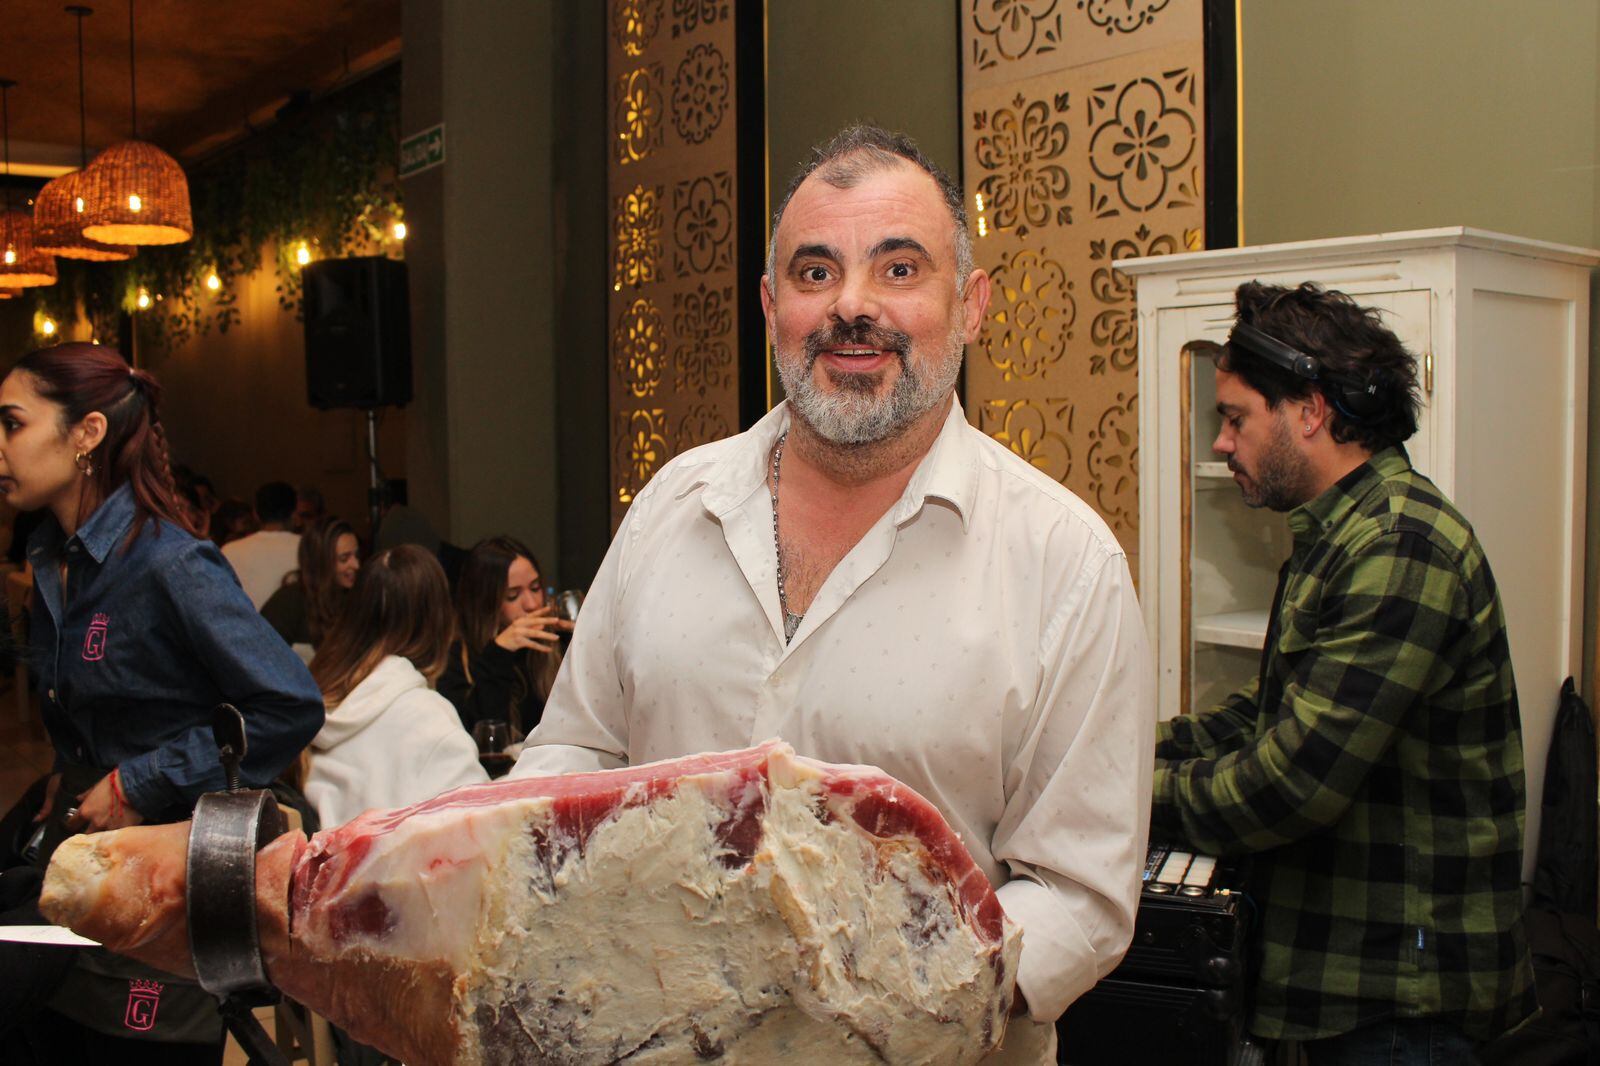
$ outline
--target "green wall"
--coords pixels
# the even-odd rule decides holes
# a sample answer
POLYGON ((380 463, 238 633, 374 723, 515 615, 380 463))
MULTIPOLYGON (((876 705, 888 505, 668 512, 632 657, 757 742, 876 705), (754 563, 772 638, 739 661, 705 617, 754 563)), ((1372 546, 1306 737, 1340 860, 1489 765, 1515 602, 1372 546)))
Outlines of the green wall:
POLYGON ((1600 80, 1600 4, 1592 0, 1344 0, 1330 4, 1299 0, 1241 0, 1244 173, 1244 235, 1248 244, 1462 224, 1590 247, 1600 243, 1600 80))

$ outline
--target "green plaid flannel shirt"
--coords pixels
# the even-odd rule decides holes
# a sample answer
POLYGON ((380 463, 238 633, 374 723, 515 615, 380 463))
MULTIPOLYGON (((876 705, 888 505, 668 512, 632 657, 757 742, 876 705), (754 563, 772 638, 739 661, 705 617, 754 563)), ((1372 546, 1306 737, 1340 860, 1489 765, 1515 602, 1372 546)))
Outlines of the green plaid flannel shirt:
POLYGON ((1283 571, 1259 677, 1213 710, 1164 722, 1158 734, 1152 836, 1214 854, 1254 853, 1248 889, 1259 909, 1252 1031, 1266 1038, 1310 1039, 1331 1036, 1390 1018, 1439 1017, 1484 1040, 1525 1020, 1535 1007, 1520 888, 1524 818, 1524 769, 1520 720, 1503 614, 1491 570, 1470 526, 1429 480, 1413 470, 1403 448, 1381 451, 1321 495, 1288 514, 1295 545, 1283 571))

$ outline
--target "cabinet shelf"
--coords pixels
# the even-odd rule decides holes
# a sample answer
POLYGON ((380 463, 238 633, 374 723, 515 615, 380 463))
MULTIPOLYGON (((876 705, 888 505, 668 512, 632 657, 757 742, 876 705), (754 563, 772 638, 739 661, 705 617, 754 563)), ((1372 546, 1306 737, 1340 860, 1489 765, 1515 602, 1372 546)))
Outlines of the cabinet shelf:
POLYGON ((1193 464, 1193 471, 1196 478, 1223 480, 1231 480, 1232 474, 1226 461, 1200 461, 1193 464))
POLYGON ((1269 611, 1265 609, 1228 612, 1196 617, 1193 636, 1197 642, 1258 650, 1263 647, 1269 619, 1269 611))

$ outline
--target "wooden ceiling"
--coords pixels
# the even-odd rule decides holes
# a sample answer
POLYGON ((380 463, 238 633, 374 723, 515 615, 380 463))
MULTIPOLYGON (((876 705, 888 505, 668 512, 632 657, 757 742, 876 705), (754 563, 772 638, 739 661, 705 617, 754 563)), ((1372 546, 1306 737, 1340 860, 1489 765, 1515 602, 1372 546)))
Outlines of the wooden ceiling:
MULTIPOLYGON (((304 94, 319 94, 397 59, 400 53, 401 0, 259 0, 243 3, 197 0, 136 0, 138 136, 188 161, 200 157, 271 121, 281 109, 304 94)), ((79 118, 75 19, 58 0, 14 0, 0 8, 0 77, 18 82, 8 95, 13 169, 47 174, 79 164, 79 118)), ((90 0, 94 13, 84 20, 85 84, 89 154, 129 136, 129 0, 90 0)))

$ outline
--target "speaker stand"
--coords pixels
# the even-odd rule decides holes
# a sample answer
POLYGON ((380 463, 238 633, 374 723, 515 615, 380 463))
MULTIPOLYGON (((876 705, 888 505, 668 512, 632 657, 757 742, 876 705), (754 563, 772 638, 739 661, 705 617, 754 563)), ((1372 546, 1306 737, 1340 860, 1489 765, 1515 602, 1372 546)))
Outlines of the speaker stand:
POLYGON ((377 416, 375 408, 369 407, 365 411, 367 427, 367 454, 369 473, 369 495, 368 493, 370 543, 375 547, 380 519, 383 490, 377 458, 377 416))

